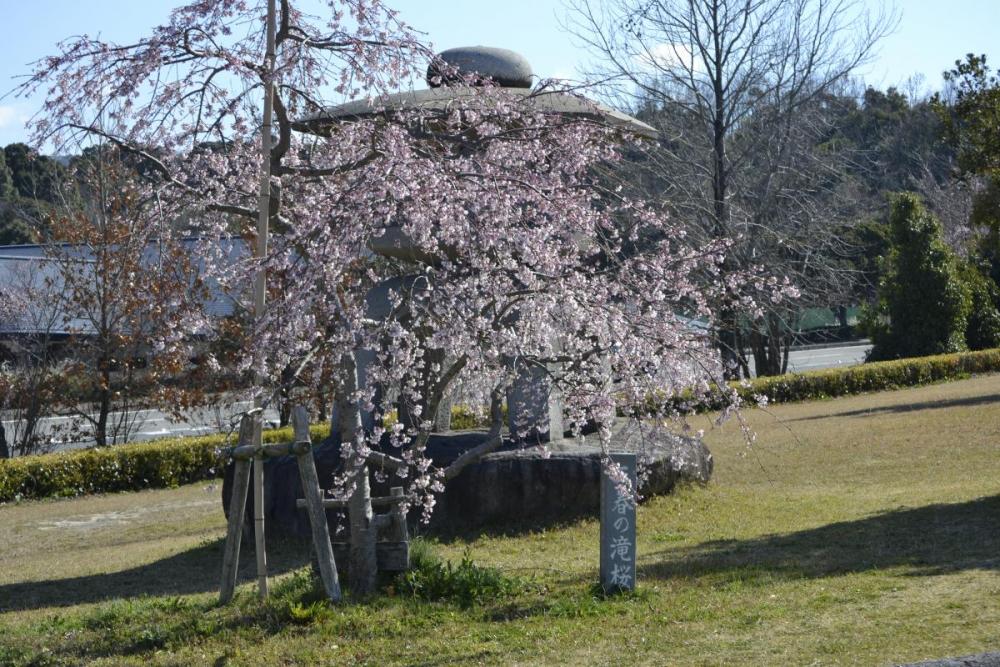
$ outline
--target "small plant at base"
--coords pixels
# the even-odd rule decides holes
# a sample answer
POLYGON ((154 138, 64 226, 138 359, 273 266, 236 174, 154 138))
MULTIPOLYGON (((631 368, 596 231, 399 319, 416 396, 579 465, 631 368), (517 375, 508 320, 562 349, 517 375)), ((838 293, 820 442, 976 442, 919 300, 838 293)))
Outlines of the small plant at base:
POLYGON ((401 594, 432 601, 445 601, 457 603, 460 607, 465 608, 512 596, 521 591, 525 585, 521 579, 506 575, 498 569, 476 565, 467 551, 457 566, 450 561, 443 562, 425 553, 415 560, 415 567, 397 577, 394 588, 401 594))

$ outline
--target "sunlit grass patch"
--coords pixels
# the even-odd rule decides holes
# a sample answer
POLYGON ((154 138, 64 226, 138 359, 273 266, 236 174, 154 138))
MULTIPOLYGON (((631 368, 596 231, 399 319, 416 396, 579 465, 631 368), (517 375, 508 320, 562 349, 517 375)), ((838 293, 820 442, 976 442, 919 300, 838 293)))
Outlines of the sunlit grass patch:
POLYGON ((708 435, 716 461, 716 479, 707 487, 685 487, 673 496, 652 499, 639 508, 639 591, 633 595, 605 597, 596 590, 598 522, 587 520, 515 534, 485 534, 460 539, 415 541, 415 582, 434 594, 417 594, 387 577, 381 594, 368 602, 329 607, 310 572, 308 543, 269 544, 274 579, 270 601, 259 604, 254 591, 252 549, 244 550, 240 587, 233 605, 216 604, 224 523, 217 491, 199 487, 0 507, 0 664, 212 665, 305 664, 888 664, 998 649, 1000 637, 1000 378, 992 376, 910 390, 772 408, 745 414, 759 438, 749 451, 733 424, 708 435), (88 524, 87 518, 118 512, 122 523, 88 524), (62 531, 41 528, 68 517, 75 521, 62 531))

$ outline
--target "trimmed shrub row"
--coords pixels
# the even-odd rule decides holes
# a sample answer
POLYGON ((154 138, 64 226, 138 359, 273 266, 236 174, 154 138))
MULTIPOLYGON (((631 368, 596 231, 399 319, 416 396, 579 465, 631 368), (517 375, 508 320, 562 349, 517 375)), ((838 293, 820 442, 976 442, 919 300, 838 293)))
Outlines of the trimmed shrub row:
MULTIPOLYGON (((157 488, 167 488, 221 476, 224 463, 220 455, 223 448, 231 444, 223 434, 158 440, 152 442, 0 460, 0 502, 157 488)), ((264 442, 289 441, 293 435, 290 428, 264 431, 264 442)), ((313 426, 311 430, 314 441, 323 440, 329 433, 329 426, 313 426)))
MULTIPOLYGON (((0 502, 19 500, 171 487, 221 476, 223 463, 219 452, 227 445, 226 436, 216 435, 167 439, 146 443, 0 460, 0 502)), ((966 377, 975 374, 1000 371, 1000 349, 871 363, 847 368, 838 368, 757 379, 747 383, 733 385, 743 399, 752 404, 760 395, 775 403, 825 398, 907 387, 966 377)), ((453 411, 453 428, 478 427, 478 416, 466 407, 456 406, 453 411)), ((265 431, 265 442, 281 442, 291 440, 291 428, 265 431)), ((722 396, 716 396, 699 404, 700 410, 721 408, 722 396)), ((314 441, 320 441, 328 435, 328 425, 316 425, 311 428, 314 441)))
MULTIPOLYGON (((908 387, 964 378, 970 375, 1000 371, 1000 348, 973 352, 957 353, 870 363, 844 368, 836 368, 759 378, 746 383, 732 383, 744 401, 752 403, 761 395, 770 402, 779 403, 828 398, 908 387)), ((717 404, 701 406, 710 409, 721 407, 717 404)))

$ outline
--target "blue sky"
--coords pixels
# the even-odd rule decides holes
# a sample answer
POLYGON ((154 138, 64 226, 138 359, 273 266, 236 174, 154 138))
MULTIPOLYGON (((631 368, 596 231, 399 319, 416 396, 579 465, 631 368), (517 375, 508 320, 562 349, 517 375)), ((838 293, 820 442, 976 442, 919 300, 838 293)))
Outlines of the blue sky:
MULTIPOLYGON (((535 73, 543 77, 574 78, 578 68, 586 63, 589 57, 559 25, 565 12, 562 0, 387 0, 411 24, 423 32, 438 49, 477 44, 507 47, 524 54, 533 65, 535 73)), ((967 52, 986 53, 995 65, 1000 65, 997 31, 1000 21, 1000 0, 897 0, 895 5, 902 18, 895 33, 884 40, 873 63, 860 72, 867 83, 881 87, 902 83, 912 75, 922 75, 928 88, 939 86, 941 73, 967 52)), ((177 0, 0 0, 5 19, 4 39, 0 55, 0 92, 6 92, 16 84, 15 76, 28 72, 30 62, 54 52, 55 42, 73 34, 101 34, 106 40, 125 41, 143 35, 148 27, 164 20, 177 0)), ((27 139, 24 123, 41 104, 41 99, 13 100, 8 97, 0 101, 0 145, 27 139)))

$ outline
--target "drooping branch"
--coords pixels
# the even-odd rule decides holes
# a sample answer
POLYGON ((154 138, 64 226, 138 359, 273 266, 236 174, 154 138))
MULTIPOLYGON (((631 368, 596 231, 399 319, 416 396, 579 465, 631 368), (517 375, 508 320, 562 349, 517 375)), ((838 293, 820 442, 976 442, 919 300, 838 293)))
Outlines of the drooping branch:
POLYGON ((483 443, 463 453, 444 470, 442 478, 446 481, 453 479, 462 472, 465 468, 496 449, 503 443, 502 433, 503 417, 502 408, 504 397, 504 388, 501 384, 491 390, 490 419, 491 426, 487 436, 483 443))

